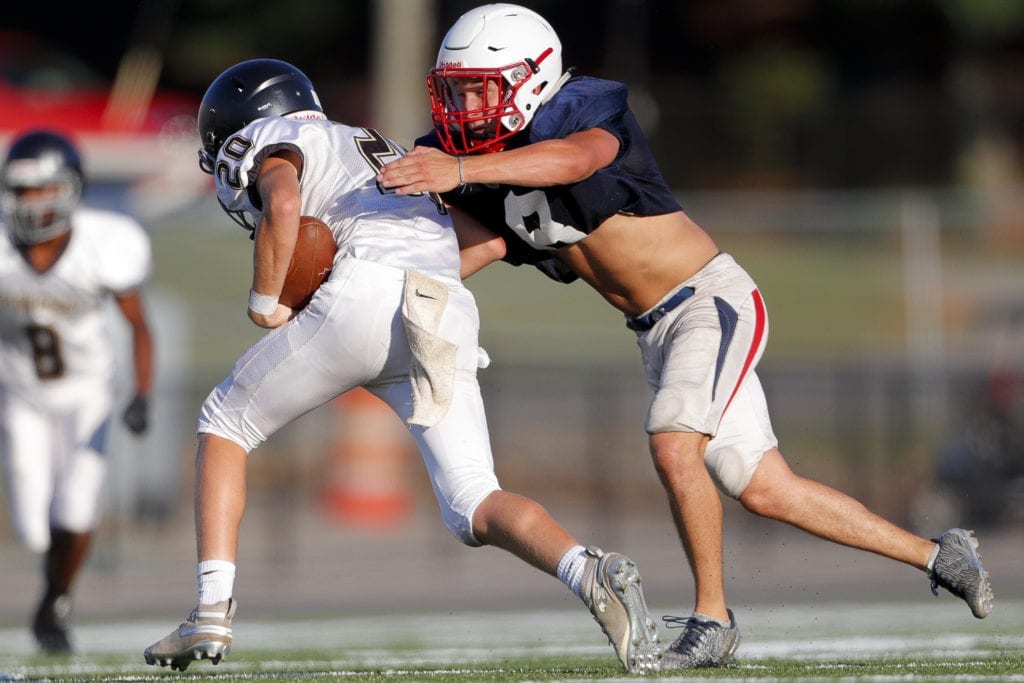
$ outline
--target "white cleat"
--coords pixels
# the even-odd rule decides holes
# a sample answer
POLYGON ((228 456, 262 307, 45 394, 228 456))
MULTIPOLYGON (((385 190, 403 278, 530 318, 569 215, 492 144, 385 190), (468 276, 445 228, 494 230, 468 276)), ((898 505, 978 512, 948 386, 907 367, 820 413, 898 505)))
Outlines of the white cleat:
POLYGON ((626 671, 633 674, 643 674, 656 672, 660 670, 661 644, 656 624, 648 612, 641 585, 641 578, 635 563, 627 557, 617 553, 606 553, 595 547, 590 547, 585 550, 588 557, 582 585, 583 600, 611 643, 619 660, 626 671))
POLYGON ((214 604, 197 606, 188 618, 173 632, 144 651, 145 661, 151 665, 170 666, 172 670, 185 671, 194 660, 208 659, 215 665, 228 655, 232 642, 231 622, 237 605, 233 598, 214 604))

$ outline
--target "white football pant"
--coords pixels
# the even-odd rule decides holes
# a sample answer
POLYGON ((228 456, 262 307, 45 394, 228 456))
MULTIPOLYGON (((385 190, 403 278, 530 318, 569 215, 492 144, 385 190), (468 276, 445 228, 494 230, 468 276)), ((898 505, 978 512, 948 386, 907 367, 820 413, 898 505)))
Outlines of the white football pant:
MULTIPOLYGON (((409 375, 411 356, 401 316, 405 274, 403 270, 352 258, 339 259, 330 277, 315 294, 310 304, 286 325, 271 331, 238 359, 230 376, 212 391, 201 408, 198 431, 228 438, 249 452, 289 422, 356 386, 363 386, 385 401, 405 421, 413 410, 409 375)), ((494 469, 485 414, 477 378, 479 316, 473 295, 459 283, 448 283, 450 297, 436 334, 458 346, 452 404, 445 417, 433 427, 409 427, 425 462, 445 525, 463 544, 481 545, 472 532, 472 515, 482 499, 499 488, 494 469)))

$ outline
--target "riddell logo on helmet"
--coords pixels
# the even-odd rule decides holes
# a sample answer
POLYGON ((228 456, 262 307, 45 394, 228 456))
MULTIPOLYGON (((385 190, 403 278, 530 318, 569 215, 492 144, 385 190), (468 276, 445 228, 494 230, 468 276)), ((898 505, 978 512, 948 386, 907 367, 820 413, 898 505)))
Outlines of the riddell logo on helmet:
POLYGON ((320 112, 313 110, 301 110, 303 111, 293 112, 287 115, 287 118, 298 120, 326 120, 326 115, 320 112))
POLYGON ((443 69, 454 68, 463 68, 463 63, 460 59, 460 61, 442 61, 439 66, 439 67, 443 69))

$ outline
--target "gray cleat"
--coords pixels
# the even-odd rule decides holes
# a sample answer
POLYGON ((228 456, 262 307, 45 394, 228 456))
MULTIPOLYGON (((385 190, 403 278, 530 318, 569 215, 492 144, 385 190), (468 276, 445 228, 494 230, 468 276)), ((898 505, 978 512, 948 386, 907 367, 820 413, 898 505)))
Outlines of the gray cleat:
POLYGON ((938 595, 937 588, 941 586, 967 603, 975 617, 981 619, 987 617, 993 607, 993 593, 990 585, 988 572, 982 567, 980 554, 977 552, 978 542, 973 531, 955 528, 949 530, 933 541, 939 544, 939 549, 929 574, 933 594, 938 595))
POLYGON ((232 642, 231 622, 237 606, 233 598, 214 604, 197 606, 188 618, 173 632, 161 640, 147 648, 144 653, 147 664, 165 666, 170 666, 172 670, 185 671, 192 661, 208 658, 215 666, 229 653, 232 642))
POLYGON ((730 625, 726 626, 713 619, 700 616, 680 617, 668 616, 662 617, 668 628, 682 627, 684 631, 667 649, 662 656, 662 671, 708 667, 726 666, 740 644, 740 633, 732 611, 728 610, 730 625))
POLYGON ((597 547, 588 547, 586 551, 587 559, 581 590, 584 602, 609 639, 621 664, 629 673, 640 674, 658 671, 661 647, 656 624, 649 614, 641 586, 641 578, 635 563, 627 557, 617 553, 605 553, 597 547))

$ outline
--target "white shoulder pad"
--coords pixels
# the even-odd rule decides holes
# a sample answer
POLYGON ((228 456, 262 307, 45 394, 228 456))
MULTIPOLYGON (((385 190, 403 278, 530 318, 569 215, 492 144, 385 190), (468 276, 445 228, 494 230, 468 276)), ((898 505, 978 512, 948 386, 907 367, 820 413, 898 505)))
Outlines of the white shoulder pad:
POLYGON ((250 213, 254 218, 259 215, 261 209, 254 205, 254 186, 263 162, 269 155, 284 149, 290 149, 305 158, 304 149, 310 149, 316 141, 322 139, 323 129, 330 126, 328 122, 320 120, 295 120, 279 117, 270 117, 254 121, 237 133, 228 138, 219 153, 215 170, 215 178, 218 198, 224 207, 231 212, 244 211, 250 213))
POLYGON ((88 208, 82 208, 75 212, 74 223, 75 239, 86 239, 90 244, 90 249, 100 266, 96 271, 104 286, 115 293, 125 292, 140 286, 148 279, 152 271, 152 256, 150 239, 144 229, 136 220, 125 214, 88 208))

